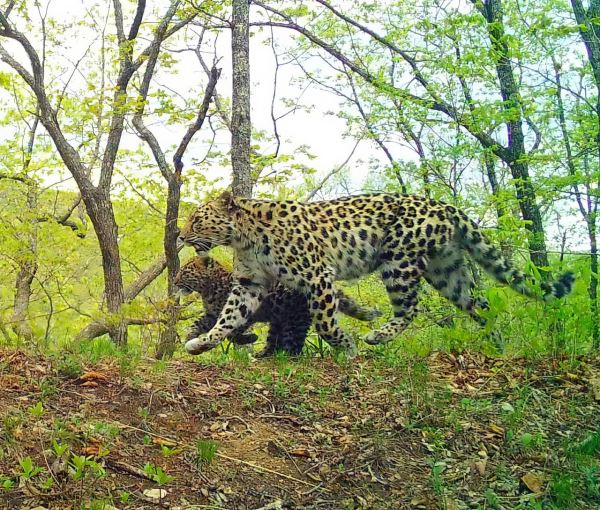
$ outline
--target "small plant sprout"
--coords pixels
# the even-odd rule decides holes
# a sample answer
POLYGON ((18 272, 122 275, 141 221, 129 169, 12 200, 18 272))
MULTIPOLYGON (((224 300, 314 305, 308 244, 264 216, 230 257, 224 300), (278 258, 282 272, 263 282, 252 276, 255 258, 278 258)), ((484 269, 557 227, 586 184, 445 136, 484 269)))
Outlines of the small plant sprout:
POLYGON ((156 483, 161 487, 171 482, 174 478, 173 476, 169 475, 159 466, 157 466, 149 462, 147 462, 144 467, 144 473, 149 477, 156 483))
POLYGON ((15 481, 10 478, 3 475, 0 475, 0 490, 7 491, 8 491, 12 490, 15 486, 15 481))
POLYGON ((28 413, 35 418, 41 418, 43 415, 45 410, 42 402, 40 401, 35 404, 35 405, 28 408, 28 413))
POLYGON ((209 440, 205 440, 201 439, 196 442, 196 461, 197 465, 200 469, 209 465, 214 459, 216 455, 218 449, 218 445, 215 441, 209 440))
POLYGON ((161 453, 164 457, 168 457, 172 456, 177 455, 182 452, 181 448, 171 447, 167 445, 162 444, 160 445, 161 453))
POLYGON ((21 468, 21 473, 20 471, 19 476, 26 480, 30 480, 39 473, 43 472, 42 468, 36 466, 31 457, 28 456, 19 460, 19 464, 21 468))
POLYGON ((63 444, 59 443, 55 440, 54 439, 52 446, 52 448, 57 457, 61 457, 67 452, 69 448, 68 444, 63 444))

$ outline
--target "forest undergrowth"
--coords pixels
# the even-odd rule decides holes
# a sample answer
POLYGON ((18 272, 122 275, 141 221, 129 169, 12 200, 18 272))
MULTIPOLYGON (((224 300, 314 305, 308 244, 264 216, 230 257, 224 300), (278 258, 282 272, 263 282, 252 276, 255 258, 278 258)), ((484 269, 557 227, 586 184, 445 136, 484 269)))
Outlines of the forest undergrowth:
POLYGON ((0 354, 0 445, 0 502, 3 509, 40 508, 54 509, 201 508, 427 509, 596 508, 600 505, 600 360, 597 356, 537 355, 525 357, 489 356, 473 351, 433 351, 423 357, 392 346, 365 352, 355 360, 309 353, 294 360, 283 355, 256 361, 245 351, 215 352, 198 360, 156 361, 133 348, 121 352, 104 339, 43 355, 22 349, 4 349, 0 354))

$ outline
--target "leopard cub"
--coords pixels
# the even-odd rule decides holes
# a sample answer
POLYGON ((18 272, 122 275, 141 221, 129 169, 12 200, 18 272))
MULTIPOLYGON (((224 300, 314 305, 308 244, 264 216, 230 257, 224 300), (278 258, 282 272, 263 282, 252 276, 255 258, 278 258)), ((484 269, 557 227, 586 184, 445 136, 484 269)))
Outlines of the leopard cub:
MULTIPOLYGON (((311 321, 306 298, 302 293, 287 289, 280 285, 275 287, 269 292, 259 308, 244 324, 228 335, 232 342, 238 345, 254 343, 258 338, 255 334, 247 331, 254 323, 263 322, 270 324, 266 346, 259 356, 269 356, 279 349, 293 355, 298 355, 302 350, 311 321)), ((210 330, 215 325, 232 289, 232 274, 220 264, 209 256, 195 256, 182 266, 175 279, 175 284, 183 295, 197 292, 201 297, 206 313, 194 322, 187 335, 187 340, 196 338, 210 330)), ((370 321, 381 315, 379 311, 365 308, 340 292, 340 312, 363 321, 370 321)))

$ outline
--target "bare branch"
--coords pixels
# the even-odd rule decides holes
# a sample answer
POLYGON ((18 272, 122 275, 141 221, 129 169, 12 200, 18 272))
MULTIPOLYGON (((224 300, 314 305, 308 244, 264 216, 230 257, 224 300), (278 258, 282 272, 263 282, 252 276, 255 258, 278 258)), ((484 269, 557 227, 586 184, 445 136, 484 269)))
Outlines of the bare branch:
POLYGON ((277 87, 279 68, 280 68, 279 57, 276 50, 274 39, 273 26, 270 27, 271 33, 270 43, 275 61, 275 66, 273 82, 273 92, 271 102, 271 107, 270 112, 273 125, 274 135, 277 141, 276 148, 274 153, 274 157, 277 157, 280 149, 281 143, 280 136, 278 131, 277 122, 274 111, 277 92, 277 87))
MULTIPOLYGON (((287 22, 253 22, 252 26, 273 26, 291 29, 298 32, 341 62, 347 67, 360 76, 367 82, 379 89, 401 100, 409 100, 435 111, 443 113, 469 132, 473 136, 481 142, 484 147, 491 149, 499 157, 507 162, 512 162, 513 156, 507 148, 501 145, 489 135, 479 130, 471 124, 468 116, 464 116, 453 106, 443 101, 435 95, 433 89, 417 68, 414 59, 398 48, 397 49, 402 58, 408 57, 407 63, 413 68, 413 73, 418 82, 422 84, 432 98, 424 98, 394 86, 373 75, 368 71, 349 59, 336 48, 319 38, 308 30, 294 22, 292 18, 284 13, 265 4, 259 0, 253 0, 254 4, 284 19, 287 22)), ((386 46, 388 46, 389 41, 386 41, 386 46)))
POLYGON ((210 73, 210 79, 205 91, 204 98, 201 106, 195 121, 188 129, 182 139, 173 157, 173 160, 176 174, 180 175, 183 168, 182 157, 188 145, 195 133, 201 129, 207 114, 211 99, 215 93, 216 84, 220 76, 221 70, 213 66, 210 73))
POLYGON ((331 170, 320 182, 303 200, 305 201, 309 201, 320 191, 330 178, 342 171, 348 163, 354 154, 356 150, 362 139, 358 139, 356 142, 347 158, 339 165, 331 170))
POLYGON ((146 0, 138 0, 137 10, 129 32, 128 39, 129 41, 133 41, 137 36, 142 20, 144 12, 146 5, 146 0))
MULTIPOLYGON (((115 106, 100 172, 99 188, 103 190, 109 189, 117 153, 124 126, 126 93, 127 86, 133 74, 138 67, 132 60, 133 44, 128 40, 120 43, 121 61, 120 68, 113 100, 115 106)), ((146 89, 146 94, 154 70, 161 44, 166 37, 168 26, 180 3, 180 0, 172 0, 166 12, 162 18, 156 30, 155 35, 150 45, 147 49, 147 68, 143 79, 141 96, 146 97, 142 90, 146 89)), ((120 4, 119 0, 113 0, 116 8, 120 4)), ((137 34, 137 28, 132 32, 137 34)), ((122 31, 122 18, 120 22, 122 31)), ((145 2, 140 0, 140 4, 145 2)), ((138 3, 138 13, 140 7, 138 3)))

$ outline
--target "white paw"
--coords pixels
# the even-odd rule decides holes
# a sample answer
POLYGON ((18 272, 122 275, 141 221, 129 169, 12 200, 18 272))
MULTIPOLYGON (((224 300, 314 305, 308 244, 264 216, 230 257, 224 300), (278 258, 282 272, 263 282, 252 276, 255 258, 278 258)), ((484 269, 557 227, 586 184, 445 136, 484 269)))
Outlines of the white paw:
POLYGON ((186 351, 190 354, 195 355, 200 354, 209 350, 215 347, 218 343, 211 342, 204 338, 193 338, 185 343, 185 347, 186 351))
POLYGON ((369 344, 370 345, 377 345, 383 343, 385 343, 386 339, 385 335, 384 335, 377 331, 372 331, 371 333, 367 334, 364 338, 365 343, 369 344))
POLYGON ((358 354, 358 347, 355 345, 353 345, 346 350, 346 356, 348 359, 352 359, 356 357, 358 354))

